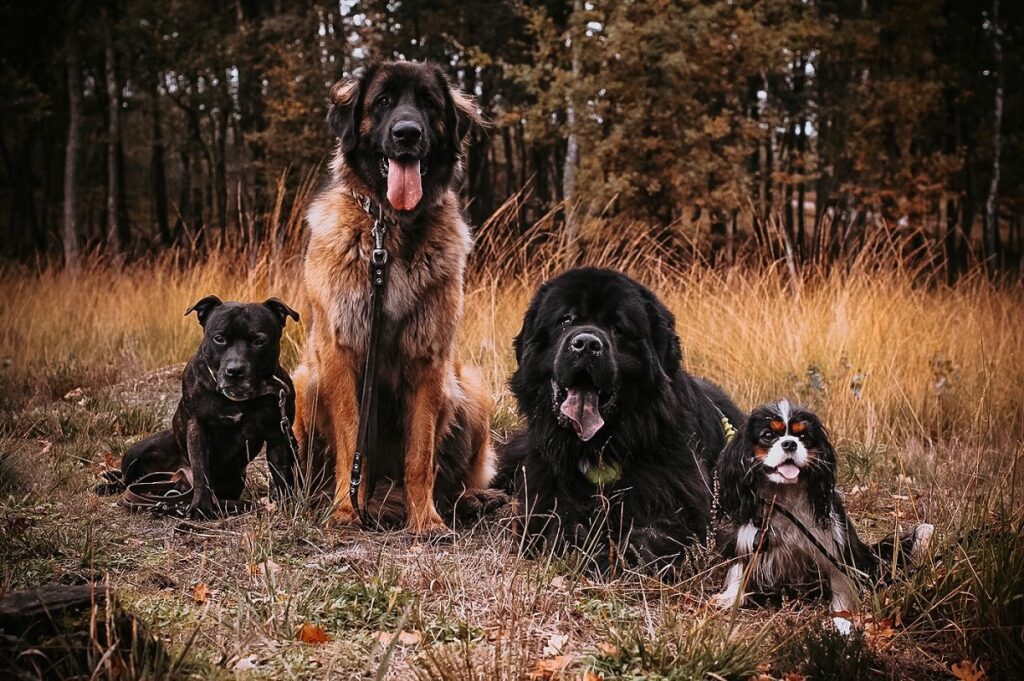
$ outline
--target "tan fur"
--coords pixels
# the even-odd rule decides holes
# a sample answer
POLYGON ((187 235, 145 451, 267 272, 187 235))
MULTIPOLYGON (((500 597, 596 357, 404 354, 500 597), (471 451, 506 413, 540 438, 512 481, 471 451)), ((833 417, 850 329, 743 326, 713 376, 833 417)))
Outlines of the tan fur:
MULTIPOLYGON (((432 217, 414 251, 403 244, 399 228, 389 230, 385 245, 391 257, 384 318, 399 321, 393 338, 381 339, 379 374, 381 391, 406 391, 404 463, 408 531, 419 534, 444 530, 444 524, 435 507, 434 491, 439 445, 452 427, 456 413, 464 415, 463 427, 470 428, 473 450, 464 488, 485 489, 493 472, 493 455, 489 435, 490 399, 476 370, 461 368, 455 357, 455 341, 463 310, 465 264, 471 245, 469 229, 462 218, 455 192, 448 190, 430 208, 432 217)), ((335 453, 334 519, 347 524, 357 519, 347 493, 358 425, 358 378, 363 371, 369 335, 370 298, 367 280, 372 221, 350 192, 366 195, 369 191, 336 153, 332 166, 334 182, 312 204, 306 216, 311 235, 304 266, 304 282, 311 312, 307 344, 300 368, 294 373, 298 397, 295 433, 305 449, 313 430, 329 442, 335 453)))

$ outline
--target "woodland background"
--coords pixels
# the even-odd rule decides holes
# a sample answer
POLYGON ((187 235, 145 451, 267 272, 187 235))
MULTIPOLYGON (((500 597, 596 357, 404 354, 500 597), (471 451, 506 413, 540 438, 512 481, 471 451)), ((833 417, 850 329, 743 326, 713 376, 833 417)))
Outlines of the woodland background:
POLYGON ((157 249, 207 249, 211 243, 257 245, 274 238, 297 198, 308 194, 332 143, 325 126, 328 87, 378 57, 436 60, 478 103, 493 125, 472 135, 467 167, 468 213, 478 226, 500 210, 507 244, 543 220, 577 250, 600 248, 615 236, 641 229, 661 243, 667 258, 697 253, 713 262, 733 262, 747 250, 831 263, 891 234, 951 280, 983 261, 991 274, 1020 271, 1022 247, 1022 48, 1024 4, 997 0, 739 0, 734 2, 566 0, 390 1, 295 2, 287 0, 102 0, 0 2, 0 253, 4 259, 72 264, 94 254, 132 260, 157 249))

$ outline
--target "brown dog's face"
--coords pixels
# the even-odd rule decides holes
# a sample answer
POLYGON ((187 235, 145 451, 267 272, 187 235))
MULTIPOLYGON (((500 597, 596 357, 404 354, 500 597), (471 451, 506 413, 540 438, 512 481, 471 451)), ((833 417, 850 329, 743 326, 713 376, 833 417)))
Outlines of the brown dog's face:
POLYGON ((472 124, 480 121, 472 102, 451 87, 440 68, 431 64, 407 62, 384 62, 369 68, 361 79, 335 85, 331 91, 332 104, 328 117, 329 126, 340 139, 340 150, 346 162, 381 202, 386 201, 392 209, 402 215, 412 216, 433 203, 439 194, 452 185, 458 166, 462 143, 472 124))

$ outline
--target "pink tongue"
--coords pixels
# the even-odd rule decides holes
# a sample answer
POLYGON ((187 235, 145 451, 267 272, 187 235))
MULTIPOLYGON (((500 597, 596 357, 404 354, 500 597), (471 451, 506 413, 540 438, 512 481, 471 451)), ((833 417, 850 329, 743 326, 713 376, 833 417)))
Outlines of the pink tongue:
POLYGON ((780 466, 775 470, 788 480, 796 479, 799 476, 800 470, 796 465, 787 463, 780 466))
POLYGON ((560 410, 572 423, 576 433, 581 440, 588 441, 602 428, 605 422, 599 411, 599 394, 595 391, 587 390, 569 389, 567 397, 561 405, 560 410))
POLYGON ((387 199, 395 210, 404 211, 413 210, 418 204, 422 197, 422 190, 419 161, 400 161, 396 159, 388 159, 387 199))

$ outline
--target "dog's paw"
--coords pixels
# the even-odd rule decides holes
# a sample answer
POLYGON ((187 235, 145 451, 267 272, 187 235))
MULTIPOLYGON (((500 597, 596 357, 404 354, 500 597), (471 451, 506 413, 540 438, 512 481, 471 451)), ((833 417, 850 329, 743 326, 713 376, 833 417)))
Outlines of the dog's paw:
POLYGON ((478 489, 466 491, 456 502, 457 515, 464 519, 478 519, 489 515, 501 509, 509 504, 511 499, 506 493, 495 489, 478 489))
POLYGON ((332 513, 328 521, 328 526, 334 528, 345 528, 360 524, 360 520, 355 510, 351 506, 347 507, 338 507, 332 513))
POLYGON ((833 616, 832 621, 833 625, 838 633, 844 637, 848 637, 853 633, 854 625, 852 621, 842 616, 833 616))
POLYGON ((928 523, 924 523, 917 526, 913 531, 913 541, 910 553, 911 559, 915 562, 920 561, 926 554, 934 532, 934 526, 928 523))
POLYGON ((193 499, 188 509, 188 517, 194 520, 208 520, 218 518, 221 514, 220 509, 215 499, 203 497, 204 498, 193 499))
POLYGON ((420 518, 410 517, 406 529, 409 534, 419 539, 434 540, 442 539, 454 535, 453 531, 446 525, 438 514, 435 512, 420 518))
POLYGON ((716 594, 710 598, 710 604, 714 607, 721 610, 729 610, 736 604, 738 595, 739 594, 727 591, 716 594))

